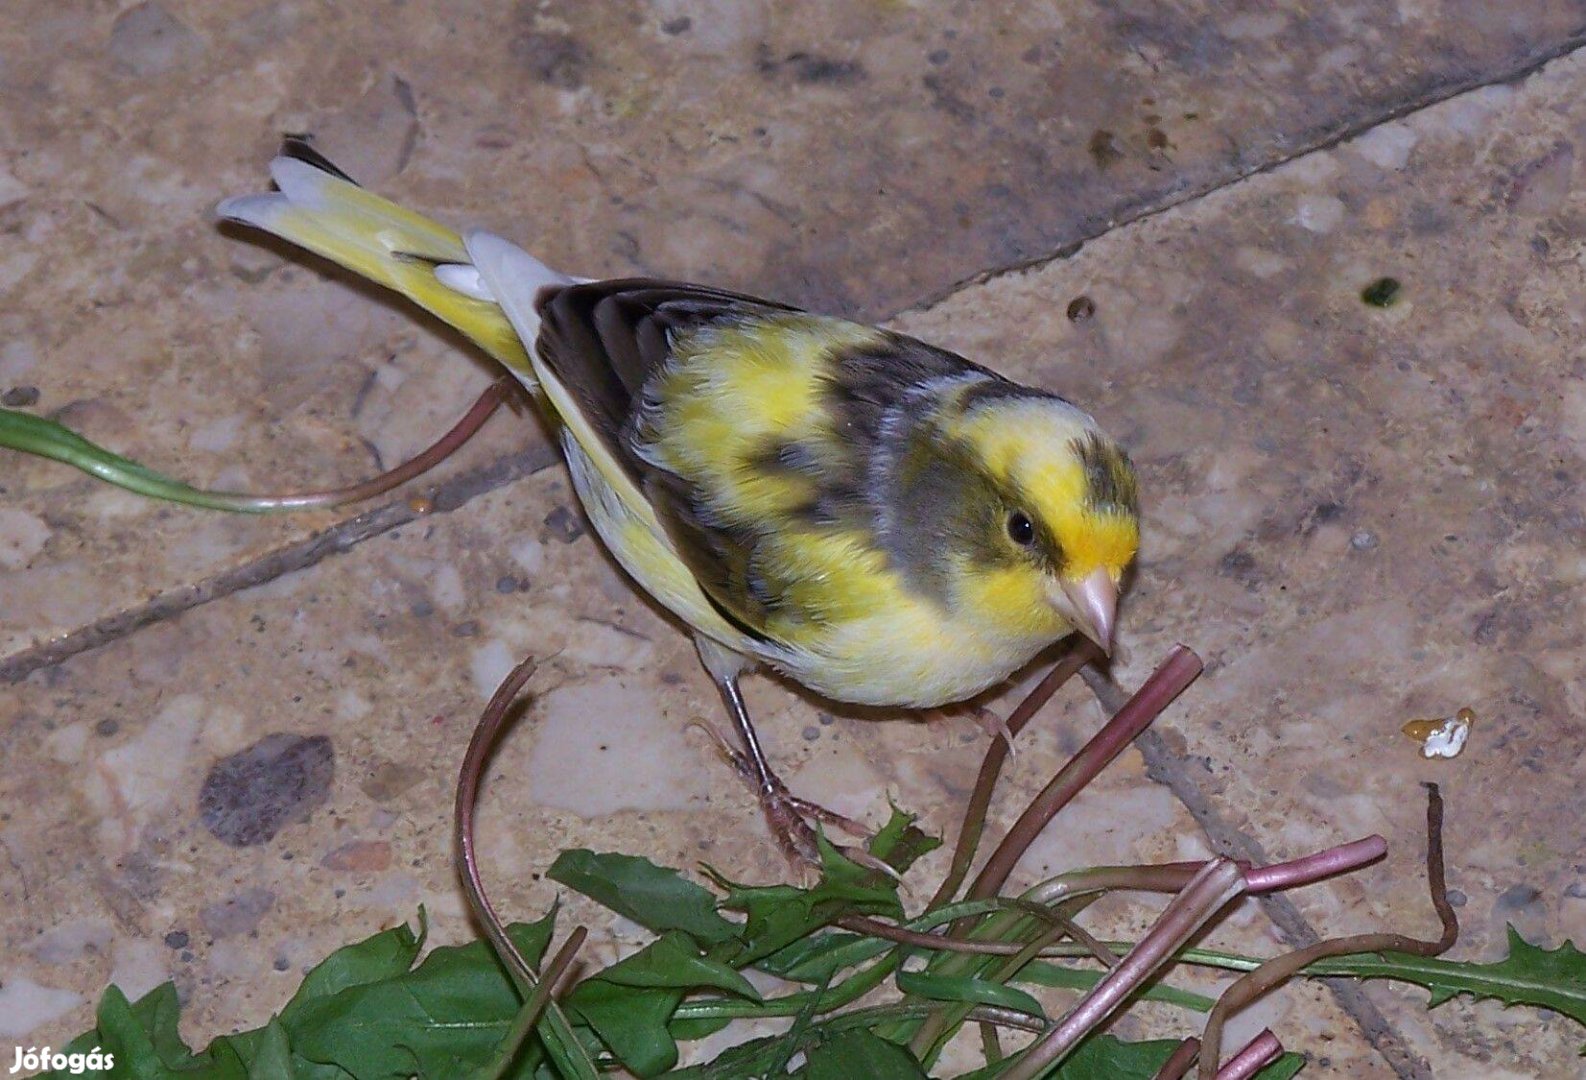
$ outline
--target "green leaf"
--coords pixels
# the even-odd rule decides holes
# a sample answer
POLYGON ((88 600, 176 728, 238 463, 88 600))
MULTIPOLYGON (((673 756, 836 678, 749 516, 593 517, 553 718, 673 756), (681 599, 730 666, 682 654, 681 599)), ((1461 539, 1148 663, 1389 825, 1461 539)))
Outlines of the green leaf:
POLYGON ((702 1039, 729 1026, 734 1021, 729 1017, 715 1017, 711 1018, 675 1018, 669 1021, 668 1029, 675 1041, 684 1042, 702 1039))
POLYGON ((247 1062, 248 1080, 297 1080, 298 1075, 294 1065, 285 1029, 279 1018, 272 1018, 265 1028, 251 1059, 247 1062))
POLYGON ((847 860, 822 836, 817 836, 824 868, 819 883, 809 890, 793 886, 743 887, 715 875, 716 881, 729 891, 721 906, 746 912, 747 920, 738 933, 744 944, 732 963, 740 967, 762 959, 848 914, 879 915, 901 919, 903 911, 894 883, 880 874, 847 860))
POLYGON ((421 950, 426 925, 422 909, 420 915, 420 931, 417 935, 405 924, 378 933, 360 942, 338 949, 308 972, 281 1014, 281 1022, 289 1027, 296 1024, 299 1012, 311 1001, 332 995, 348 988, 395 978, 409 971, 421 950))
MULTIPOLYGON (((107 988, 96 1011, 98 1041, 104 1052, 113 1054, 116 1062, 115 1074, 134 1080, 161 1080, 179 1071, 187 1072, 191 1066, 202 1064, 181 1040, 176 1028, 178 1005, 174 985, 166 983, 147 994, 135 1005, 131 1004, 119 988, 113 985, 107 988)), ((239 1064, 234 1071, 209 1071, 209 1075, 234 1080, 245 1080, 245 1071, 239 1064)))
POLYGON ((1586 956, 1569 941, 1550 951, 1531 945, 1510 924, 1507 928, 1509 955, 1501 961, 1485 964, 1429 958, 1389 952, 1374 958, 1362 957, 1345 961, 1350 973, 1362 978, 1390 978, 1411 982, 1431 990, 1428 1008, 1433 1008, 1460 994, 1469 994, 1478 999, 1497 999, 1508 1005, 1526 1004, 1551 1009, 1586 1025, 1586 956))
POLYGON ((671 931, 636 953, 580 983, 565 999, 567 1009, 584 1019, 625 1066, 640 1076, 652 1076, 671 1068, 678 1061, 675 1037, 668 1025, 686 990, 707 988, 722 990, 758 1001, 761 996, 742 975, 720 961, 702 955, 691 937, 680 931, 671 931))
MULTIPOLYGON (((465 946, 436 948, 415 969, 378 982, 349 985, 333 993, 300 1002, 288 1030, 294 1051, 309 1061, 338 1066, 358 1080, 405 1080, 416 1073, 425 1076, 459 1076, 486 1063, 511 1027, 521 1003, 511 978, 485 942, 477 941, 465 946)), ((554 912, 535 923, 510 925, 506 931, 531 964, 539 963, 553 929, 554 912)))
POLYGON ((809 983, 818 983, 827 980, 836 969, 835 965, 843 950, 864 939, 860 935, 839 931, 831 931, 811 934, 800 938, 773 953, 758 960, 754 965, 758 969, 790 981, 809 983))
POLYGON ((851 1080, 856 1077, 863 1077, 867 1080, 928 1080, 927 1075, 913 1056, 904 1048, 864 1030, 854 1030, 844 1032, 808 1051, 805 1067, 795 1074, 807 1080, 851 1080))
POLYGON ((628 1070, 641 1077, 656 1076, 672 1068, 678 1060, 677 1045, 667 1024, 683 997, 683 990, 625 986, 594 978, 581 982, 563 1003, 566 1010, 586 1022, 628 1070))
POLYGON ((916 972, 899 971, 896 976, 896 983, 901 991, 934 1000, 989 1005, 1013 1009, 1044 1019, 1045 1015, 1039 1002, 1029 994, 1016 988, 970 976, 947 976, 916 972))
POLYGON ((724 963, 702 955, 689 936, 673 930, 639 951, 595 975, 595 979, 631 987, 659 987, 685 989, 712 988, 723 990, 759 1001, 760 994, 742 975, 724 963))
POLYGON ((62 462, 123 489, 151 497, 206 508, 247 512, 265 512, 276 508, 249 504, 246 497, 200 490, 165 476, 97 445, 60 424, 26 412, 0 408, 0 448, 8 448, 62 462))
POLYGON ((740 928, 716 913, 716 898, 707 890, 683 877, 679 871, 658 866, 644 858, 578 849, 561 852, 546 876, 592 899, 603 906, 659 934, 671 930, 684 931, 706 945, 714 945, 734 939, 740 928))
POLYGON ((907 871, 920 857, 941 846, 942 841, 915 827, 916 816, 899 808, 894 803, 889 820, 870 842, 868 849, 870 853, 888 864, 900 873, 907 871))
MULTIPOLYGON (((128 1006, 125 1019, 134 1023, 148 1036, 150 1048, 161 1063, 172 1069, 182 1068, 194 1062, 197 1057, 186 1045, 179 1033, 180 1002, 173 982, 166 982, 148 992, 136 1002, 128 1006)), ((111 1013, 118 1025, 122 1023, 119 1004, 111 1003, 111 1013)), ((101 1001, 101 1016, 104 1015, 105 1001, 101 1001)), ((125 1003, 126 999, 120 996, 120 1002, 125 1003)), ((130 1030, 121 1026, 123 1032, 130 1030)))

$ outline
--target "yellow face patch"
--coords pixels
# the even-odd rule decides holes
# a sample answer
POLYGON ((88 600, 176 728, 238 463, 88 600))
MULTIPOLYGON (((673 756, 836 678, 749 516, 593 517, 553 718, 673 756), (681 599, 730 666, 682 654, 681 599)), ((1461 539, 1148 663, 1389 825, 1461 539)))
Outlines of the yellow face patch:
POLYGON ((1105 569, 1116 579, 1136 554, 1139 538, 1137 516, 1113 506, 1096 506, 1084 462, 1074 448, 1096 434, 1092 421, 1077 409, 1049 398, 1016 398, 984 405, 971 411, 952 428, 954 434, 968 441, 976 450, 991 477, 1029 502, 1021 508, 1044 523, 1063 551, 1063 576, 1080 580, 1097 569, 1105 569))

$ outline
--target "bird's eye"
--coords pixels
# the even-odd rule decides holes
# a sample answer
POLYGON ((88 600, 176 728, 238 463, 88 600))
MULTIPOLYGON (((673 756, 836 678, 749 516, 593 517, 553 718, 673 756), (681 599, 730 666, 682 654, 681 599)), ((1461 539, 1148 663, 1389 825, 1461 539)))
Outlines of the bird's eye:
POLYGON ((1009 516, 1007 522, 1007 531, 1009 536, 1017 545, 1028 547, 1034 543, 1035 535, 1034 525, 1029 516, 1021 511, 1014 511, 1009 516))

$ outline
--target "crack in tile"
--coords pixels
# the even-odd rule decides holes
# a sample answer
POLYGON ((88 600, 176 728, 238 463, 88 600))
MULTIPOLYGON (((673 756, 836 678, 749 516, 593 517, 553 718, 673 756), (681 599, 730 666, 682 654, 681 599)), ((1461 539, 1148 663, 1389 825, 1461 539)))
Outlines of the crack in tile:
POLYGON ((1538 73, 1545 67, 1586 47, 1586 23, 1581 28, 1533 57, 1501 73, 1437 82, 1368 116, 1333 127, 1298 133, 1295 147, 1216 181, 1175 192, 1134 200, 1124 199, 1104 215, 1095 215, 1079 223, 1076 236, 1062 244, 1026 259, 982 269, 928 294, 892 313, 888 318, 928 310, 963 290, 1027 271, 1076 255, 1085 244, 1240 184, 1256 176, 1275 171, 1293 161, 1334 148, 1387 123, 1391 123, 1463 95, 1489 87, 1518 82, 1538 73))

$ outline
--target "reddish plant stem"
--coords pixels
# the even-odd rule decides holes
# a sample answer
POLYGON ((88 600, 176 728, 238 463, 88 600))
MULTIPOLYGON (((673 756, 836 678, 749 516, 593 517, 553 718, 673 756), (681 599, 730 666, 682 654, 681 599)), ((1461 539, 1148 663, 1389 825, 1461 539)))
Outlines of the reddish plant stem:
POLYGON ((471 438, 520 385, 514 379, 503 377, 486 388, 463 417, 445 435, 419 454, 400 465, 371 479, 340 488, 317 492, 257 495, 234 492, 206 492, 213 504, 222 508, 254 512, 265 511, 329 508, 363 500, 382 494, 430 470, 455 452, 471 438))
POLYGON ((506 1038, 498 1049, 493 1068, 487 1074, 488 1080, 499 1080, 508 1073, 523 1043, 550 1005, 557 985, 570 967, 579 949, 587 937, 586 927, 577 926, 551 960, 543 969, 541 978, 520 1009, 506 1038))
POLYGON ((1080 1001, 1063 1019, 1030 1045, 1004 1075, 1004 1080, 1034 1080, 1064 1058, 1085 1035, 1094 1030, 1231 900, 1243 893, 1243 874, 1233 861, 1221 859, 1210 861, 1185 889, 1175 896, 1147 934, 1080 1001))
MULTIPOLYGON (((1119 867, 1097 867, 1060 876, 1035 887, 1024 898, 1030 907, 1044 910, 1066 898, 1089 892, 1124 890, 1167 893, 1180 892, 1207 863, 1196 861, 1119 867)), ((1386 852, 1386 841, 1379 836, 1372 836, 1294 860, 1253 869, 1241 860, 1238 864, 1245 874, 1246 892, 1257 893, 1295 887, 1360 868, 1380 858, 1386 852)), ((854 932, 928 949, 985 955, 1017 955, 1026 947, 1017 943, 957 939, 937 931, 914 931, 864 915, 842 917, 836 925, 854 932)), ((1064 920, 1070 935, 1093 952, 1104 964, 1111 964, 1110 950, 1070 921, 1064 920)), ((1050 911, 1042 914, 1032 910, 1032 916, 1051 919, 1050 911)))
POLYGON ((1215 1073, 1216 1080, 1249 1080, 1283 1053, 1282 1045, 1269 1029, 1265 1029, 1215 1073))
POLYGON ((476 858, 474 826, 478 788, 486 761, 517 695, 537 669, 537 661, 529 657, 515 667, 495 692, 481 716, 466 750, 457 785, 454 816, 455 840, 463 885, 473 911, 496 952, 508 966, 525 997, 533 992, 537 979, 533 970, 506 933, 484 889, 476 858))
POLYGON ((1328 940, 1272 959, 1237 979, 1223 994, 1209 1016, 1203 1037, 1204 1047, 1199 1066, 1199 1080, 1213 1080, 1220 1075, 1217 1070, 1223 1029, 1228 1017, 1316 961, 1331 956, 1392 951, 1424 956, 1438 955, 1452 946, 1458 937, 1457 917, 1447 895, 1442 834, 1443 804, 1438 786, 1428 783, 1427 844, 1427 874, 1430 897, 1442 924, 1442 934, 1433 942, 1391 933, 1368 934, 1328 940))
POLYGON ((1164 1063, 1152 1080, 1182 1080, 1193 1065, 1199 1053, 1201 1044, 1198 1039, 1191 1037, 1184 1039, 1164 1063))
POLYGON ((1055 815, 1160 714, 1200 673, 1203 666, 1198 656, 1186 647, 1179 644, 1133 696, 1071 760, 1066 764, 1024 811, 985 864, 966 895, 971 899, 984 899, 997 893, 1028 846, 1055 815))
POLYGON ((1011 750, 1009 740, 1019 734, 1035 715, 1075 673, 1097 656, 1093 646, 1087 641, 1072 648, 1015 708, 1006 721, 1006 738, 993 738, 984 757, 962 821, 949 868, 928 907, 933 908, 949 901, 955 894, 967 875, 983 832, 990 802, 1001 771, 1011 750))
POLYGON ((1387 841, 1379 835, 1372 836, 1291 861, 1246 870, 1247 890, 1254 893, 1281 890, 1312 883, 1342 873, 1354 871, 1383 857, 1387 851, 1387 841))

